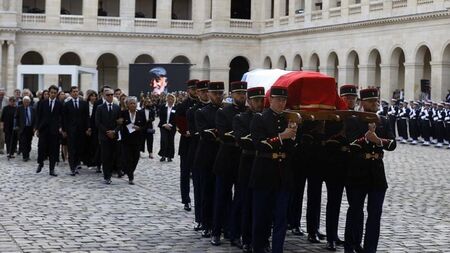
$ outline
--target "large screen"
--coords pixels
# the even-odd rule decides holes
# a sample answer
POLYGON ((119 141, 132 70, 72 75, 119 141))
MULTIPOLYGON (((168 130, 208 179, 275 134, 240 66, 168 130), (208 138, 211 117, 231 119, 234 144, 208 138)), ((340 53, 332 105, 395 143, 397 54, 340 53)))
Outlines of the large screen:
POLYGON ((191 64, 130 64, 129 71, 129 95, 135 96, 139 96, 141 92, 146 93, 150 92, 151 93, 161 94, 163 92, 170 92, 186 90, 186 81, 189 80, 191 64))

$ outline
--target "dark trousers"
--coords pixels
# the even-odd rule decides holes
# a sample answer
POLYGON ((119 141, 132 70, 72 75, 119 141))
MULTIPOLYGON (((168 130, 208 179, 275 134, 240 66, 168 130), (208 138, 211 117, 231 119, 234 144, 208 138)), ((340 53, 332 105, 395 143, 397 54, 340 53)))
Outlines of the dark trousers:
POLYGON ((145 150, 145 146, 146 144, 147 148, 148 153, 153 153, 153 149, 154 133, 149 133, 145 132, 144 134, 143 132, 143 140, 141 150, 143 153, 145 150))
POLYGON ((344 187, 343 183, 336 180, 326 180, 327 191, 327 195, 326 216, 326 229, 327 241, 330 242, 337 241, 338 237, 338 229, 340 209, 341 205, 344 187))
POLYGON ((436 138, 438 142, 439 143, 443 143, 444 137, 445 135, 445 131, 444 122, 436 122, 436 138))
POLYGON ((86 165, 90 167, 96 166, 100 166, 101 163, 99 158, 99 154, 97 154, 99 151, 99 146, 98 135, 96 134, 92 134, 91 136, 87 136, 86 139, 86 144, 85 148, 84 159, 83 159, 86 165))
POLYGON ((160 150, 158 154, 159 156, 169 158, 173 158, 174 156, 175 150, 174 141, 175 133, 176 133, 175 129, 169 130, 166 129, 161 127, 160 130, 161 134, 160 145, 160 150))
POLYGON ((407 120, 405 119, 399 119, 397 122, 398 132, 399 136, 406 140, 408 139, 407 126, 407 120))
POLYGON ((430 133, 431 129, 430 122, 429 120, 420 120, 420 124, 422 133, 422 136, 425 141, 429 141, 430 139, 430 133))
POLYGON ((100 142, 101 150, 101 159, 103 167, 103 169, 104 179, 107 180, 111 179, 112 173, 114 169, 115 162, 115 158, 117 155, 117 144, 116 140, 103 140, 100 142))
POLYGON ((24 159, 28 159, 30 154, 32 141, 33 135, 33 127, 31 126, 25 126, 23 130, 20 135, 19 145, 22 155, 24 159))
POLYGON ((351 249, 354 245, 358 245, 361 243, 363 235, 364 219, 364 204, 366 197, 368 197, 367 210, 368 214, 366 224, 364 242, 364 252, 371 253, 376 253, 380 231, 380 223, 382 212, 382 208, 386 191, 382 190, 367 189, 359 188, 347 187, 347 193, 349 196, 349 207, 347 217, 350 217, 350 222, 346 222, 345 236, 346 248, 351 249))
POLYGON ((198 144, 198 137, 194 136, 189 145, 188 155, 188 159, 187 159, 189 167, 190 166, 192 166, 192 177, 194 192, 194 204, 195 220, 198 224, 202 222, 201 213, 201 180, 200 169, 194 167, 193 162, 195 158, 195 155, 198 144))
POLYGON ((82 150, 84 149, 83 145, 83 141, 84 133, 80 132, 73 132, 68 134, 67 140, 69 160, 68 158, 68 160, 71 171, 74 171, 80 164, 81 159, 82 155, 82 150))
POLYGON ((60 148, 59 136, 58 134, 42 133, 40 131, 39 135, 38 148, 38 164, 42 166, 43 166, 45 160, 48 155, 49 161, 49 166, 50 172, 54 172, 55 165, 59 157, 59 146, 60 148))
POLYGON ((306 176, 302 176, 298 177, 295 183, 295 187, 290 196, 288 215, 288 224, 293 228, 297 227, 300 228, 300 223, 302 214, 303 198, 306 181, 306 176))
POLYGON ((130 181, 134 181, 134 172, 138 164, 140 156, 140 149, 139 145, 133 144, 126 144, 122 143, 122 149, 123 159, 121 159, 125 161, 124 168, 125 172, 127 175, 130 181))
POLYGON ((190 191, 190 175, 191 169, 189 166, 188 157, 189 159, 187 152, 186 154, 180 155, 180 188, 182 203, 184 204, 191 203, 191 200, 189 195, 190 191))
POLYGON ((409 133, 410 137, 414 140, 417 140, 418 136, 419 136, 418 121, 417 119, 410 119, 409 122, 409 133))
POLYGON ((203 226, 207 229, 212 229, 213 220, 214 202, 215 178, 211 168, 203 168, 200 170, 201 190, 201 201, 202 201, 201 205, 202 209, 201 210, 202 222, 203 226))
POLYGON ((287 226, 287 212, 289 201, 289 193, 285 191, 255 190, 253 192, 253 204, 252 208, 253 212, 253 222, 252 226, 253 242, 252 241, 253 248, 253 252, 257 253, 264 252, 264 249, 267 245, 271 232, 272 222, 273 224, 272 247, 272 252, 280 253, 283 252, 283 247, 285 239, 287 226))
POLYGON ((240 237, 241 206, 242 204, 240 195, 240 191, 238 187, 234 187, 234 198, 232 190, 233 186, 233 179, 220 176, 216 176, 214 204, 213 226, 212 235, 217 236, 221 235, 222 228, 229 232, 230 239, 235 239, 240 237))
POLYGON ((445 124, 446 128, 445 126, 446 134, 446 140, 450 142, 450 122, 445 124))
POLYGON ((306 216, 307 222, 307 230, 308 234, 314 235, 318 233, 320 225, 321 198, 322 190, 322 185, 323 181, 321 177, 316 175, 312 176, 308 176, 307 181, 308 179, 307 190, 307 212, 306 216))
POLYGON ((12 130, 10 131, 5 131, 5 141, 8 155, 12 155, 16 152, 17 148, 17 131, 12 130))
POLYGON ((242 205, 241 214, 241 227, 242 239, 242 243, 245 244, 251 245, 252 241, 252 196, 253 192, 251 188, 250 189, 247 185, 243 186, 244 185, 240 186, 241 201, 242 205))
POLYGON ((396 124, 396 116, 393 116, 389 115, 388 118, 390 126, 394 135, 395 137, 396 135, 396 126, 395 128, 396 124))

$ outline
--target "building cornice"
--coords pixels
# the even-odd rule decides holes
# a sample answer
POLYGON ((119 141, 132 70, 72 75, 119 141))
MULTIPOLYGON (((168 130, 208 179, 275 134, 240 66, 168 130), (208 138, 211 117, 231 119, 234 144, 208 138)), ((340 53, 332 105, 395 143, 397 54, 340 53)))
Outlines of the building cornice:
POLYGON ((166 33, 146 33, 124 32, 93 31, 73 30, 34 29, 10 27, 0 27, 0 32, 12 32, 28 34, 51 35, 74 36, 86 36, 109 37, 140 38, 175 39, 181 39, 196 40, 220 38, 235 39, 262 39, 276 37, 283 37, 307 34, 321 33, 323 32, 349 30, 373 27, 384 25, 390 25, 410 23, 448 18, 450 17, 450 10, 445 10, 423 13, 391 17, 368 20, 339 24, 328 25, 305 28, 291 29, 283 31, 279 31, 256 33, 239 33, 217 32, 210 32, 198 34, 166 33))

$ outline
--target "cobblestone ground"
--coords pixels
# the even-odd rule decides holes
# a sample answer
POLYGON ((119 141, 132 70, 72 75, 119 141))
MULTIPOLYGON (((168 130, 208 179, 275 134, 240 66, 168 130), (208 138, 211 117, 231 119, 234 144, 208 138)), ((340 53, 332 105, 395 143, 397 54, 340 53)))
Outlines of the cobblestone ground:
MULTIPOLYGON (((193 212, 184 212, 180 202, 179 185, 179 161, 161 163, 156 159, 141 158, 135 179, 136 185, 130 186, 125 179, 114 178, 112 186, 103 184, 101 175, 83 167, 80 176, 70 177, 68 164, 62 163, 57 168, 58 178, 48 177, 47 166, 40 175, 35 173, 36 163, 36 153, 32 152, 32 161, 25 163, 19 158, 7 162, 5 155, 0 158, 0 252, 123 252, 241 252, 227 244, 217 247, 211 246, 207 239, 202 239, 199 233, 193 231, 193 212)), ((384 207, 379 252, 449 252, 450 222, 449 218, 450 190, 449 174, 450 166, 450 150, 439 150, 434 148, 400 145, 396 151, 386 155, 385 162, 390 184, 384 207)), ((297 237, 288 233, 285 246, 285 252, 327 252, 323 248, 325 244, 312 245, 303 237, 297 237)), ((340 225, 340 234, 343 239, 344 219, 347 203, 344 196, 340 225)), ((324 212, 322 212, 322 231, 324 231, 324 212)), ((158 150, 159 142, 155 140, 155 150, 158 150)), ((324 194, 323 211, 326 201, 326 194, 324 194)))

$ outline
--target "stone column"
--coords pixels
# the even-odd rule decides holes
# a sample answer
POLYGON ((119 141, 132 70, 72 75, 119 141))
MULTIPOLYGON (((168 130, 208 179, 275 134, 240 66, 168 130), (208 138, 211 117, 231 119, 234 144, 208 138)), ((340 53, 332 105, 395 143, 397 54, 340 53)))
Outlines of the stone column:
POLYGON ((156 13, 156 17, 158 20, 158 27, 165 29, 170 29, 172 12, 172 0, 157 0, 157 4, 156 9, 157 9, 156 13))
POLYGON ((397 77, 394 73, 398 73, 398 65, 382 64, 380 65, 381 71, 381 80, 380 87, 381 99, 383 99, 390 102, 394 91, 397 86, 397 77))
POLYGON ((134 0, 120 0, 120 9, 121 25, 121 29, 124 31, 133 31, 134 29, 135 8, 136 1, 134 0))
POLYGON ((376 70, 376 66, 371 64, 367 64, 369 65, 359 65, 359 78, 360 88, 366 88, 370 86, 375 86, 375 80, 376 70))
POLYGON ((348 10, 349 4, 349 0, 341 0, 341 16, 344 17, 348 17, 349 9, 348 10))
POLYGON ((322 19, 328 19, 329 15, 330 4, 330 0, 322 0, 322 19))
POLYGON ((431 99, 435 101, 440 101, 444 99, 450 89, 450 62, 431 62, 431 82, 430 80, 431 86, 431 99))
POLYGON ((84 0, 83 7, 83 15, 85 27, 87 27, 88 30, 96 30, 97 28, 98 5, 98 1, 96 0, 92 1, 90 1, 88 5, 86 0, 85 2, 84 0))
POLYGON ((121 65, 119 66, 118 67, 118 74, 117 87, 123 90, 124 92, 124 93, 128 94, 129 88, 129 66, 127 65, 121 65))
POLYGON ((224 29, 229 29, 230 19, 230 14, 231 0, 212 0, 212 26, 216 29, 218 28, 223 30, 224 29))
POLYGON ((15 52, 15 41, 7 41, 7 59, 6 64, 7 68, 7 77, 6 88, 8 95, 12 95, 14 90, 16 86, 15 77, 16 79, 15 70, 16 72, 15 52))
POLYGON ((354 66, 348 66, 344 65, 342 66, 338 66, 338 70, 339 74, 340 84, 353 84, 357 85, 359 84, 355 84, 353 78, 353 73, 355 69, 354 66))
MULTIPOLYGON (((214 81, 215 80, 220 80, 227 84, 229 83, 229 68, 211 68, 210 71, 210 80, 214 81)), ((225 85, 225 89, 228 90, 228 85, 225 85)))
POLYGON ((281 10, 280 12, 281 6, 281 5, 280 1, 284 1, 286 0, 274 0, 274 7, 273 5, 274 11, 274 25, 277 26, 279 25, 279 21, 281 14, 280 16, 281 10))
POLYGON ((420 91, 420 79, 422 78, 423 74, 423 64, 409 63, 404 63, 405 71, 405 80, 404 95, 405 101, 413 100, 417 99, 420 91))
POLYGON ((3 71, 2 73, 3 67, 3 45, 4 41, 0 40, 0 87, 5 88, 6 84, 4 83, 3 82, 3 71))

